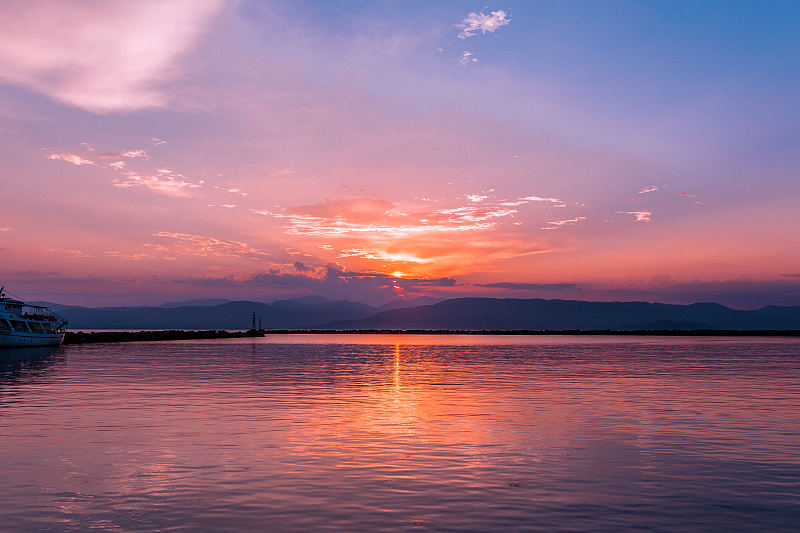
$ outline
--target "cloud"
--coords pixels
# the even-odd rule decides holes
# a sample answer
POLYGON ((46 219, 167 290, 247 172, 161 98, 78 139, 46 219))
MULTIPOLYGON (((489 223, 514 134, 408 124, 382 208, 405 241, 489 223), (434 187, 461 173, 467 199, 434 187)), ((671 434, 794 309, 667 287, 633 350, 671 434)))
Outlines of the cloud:
POLYGON ((472 194, 470 195, 466 195, 466 198, 472 202, 479 203, 477 202, 481 202, 484 200, 488 199, 488 196, 479 194, 472 194))
POLYGON ((323 203, 286 209, 284 213, 276 213, 265 210, 250 210, 255 213, 276 217, 288 221, 288 232, 300 235, 313 235, 334 236, 362 234, 402 237, 417 234, 430 234, 446 232, 484 230, 495 226, 495 220, 514 214, 516 210, 489 205, 469 205, 444 209, 429 209, 404 212, 392 203, 384 200, 360 198, 362 199, 338 199, 328 200, 323 203))
POLYGON ((135 2, 100 2, 81 0, 70 2, 32 2, 25 0, 4 0, 0 28, 0 80, 28 87, 62 103, 97 113, 133 110, 164 105, 168 101, 162 85, 178 74, 177 59, 190 49, 213 18, 225 4, 225 0, 139 0, 135 2))
POLYGON ((369 250, 365 249, 349 248, 341 251, 338 256, 339 258, 355 257, 378 260, 396 262, 406 262, 424 264, 434 262, 433 258, 422 258, 409 253, 394 253, 383 250, 369 250))
POLYGON ((618 211, 617 214, 626 214, 634 216, 636 222, 650 222, 651 220, 652 212, 648 211, 628 211, 626 212, 618 211))
POLYGON ((396 269, 416 275, 426 274, 432 276, 463 273, 479 265, 489 265, 494 270, 498 262, 519 257, 553 252, 569 246, 556 246, 543 240, 520 237, 517 231, 503 231, 503 224, 509 224, 518 211, 490 200, 488 190, 472 199, 463 197, 451 202, 416 201, 408 205, 370 198, 330 199, 317 204, 274 210, 249 210, 255 214, 271 217, 283 222, 287 234, 310 238, 299 241, 325 251, 328 259, 349 258, 360 270, 379 261, 381 269, 396 269), (324 244, 320 246, 318 237, 324 237, 324 244), (456 239, 455 234, 465 235, 456 239))
POLYGON ((134 149, 130 150, 126 150, 117 152, 107 152, 95 155, 101 159, 116 159, 125 158, 132 159, 141 158, 145 159, 148 158, 148 152, 144 149, 134 149))
POLYGON ((576 224, 581 221, 586 220, 587 217, 583 216, 579 216, 579 217, 568 219, 549 221, 545 223, 549 225, 542 227, 539 229, 548 230, 555 230, 567 225, 572 225, 576 224))
POLYGON ((447 289, 456 286, 455 279, 448 277, 429 278, 417 277, 398 277, 386 274, 371 272, 348 271, 334 264, 322 266, 312 266, 297 262, 292 265, 278 265, 262 272, 235 274, 219 277, 208 277, 197 279, 182 280, 177 283, 205 286, 223 287, 229 290, 239 288, 248 289, 252 295, 253 289, 264 288, 271 292, 280 291, 296 291, 309 292, 333 298, 349 298, 374 303, 382 303, 400 298, 420 296, 431 290, 447 289))
POLYGON ((10 226, 3 226, 5 227, 0 227, 0 232, 8 232, 12 231, 12 227, 10 226))
POLYGON ((457 28, 462 30, 457 36, 461 39, 466 39, 475 35, 479 32, 482 34, 493 33, 501 27, 509 24, 511 20, 506 11, 501 10, 491 12, 487 15, 482 12, 480 13, 471 12, 463 19, 462 23, 455 26, 457 28))
POLYGON ((124 188, 143 186, 154 192, 176 197, 186 197, 191 196, 191 190, 201 188, 204 182, 202 181, 195 183, 186 180, 185 176, 173 172, 168 169, 157 169, 157 175, 143 175, 133 172, 127 171, 123 172, 125 179, 119 178, 113 180, 112 182, 115 187, 124 188))
POLYGON ((468 51, 463 51, 461 57, 458 62, 458 65, 465 66, 471 63, 476 63, 480 61, 476 58, 475 58, 473 53, 468 51))
POLYGON ((314 272, 314 267, 312 266, 307 265, 299 261, 294 262, 294 266, 297 271, 298 272, 302 273, 309 272, 314 272))
POLYGON ((694 198, 697 196, 683 191, 681 191, 677 193, 680 195, 689 198, 694 198))
POLYGON ((46 251, 53 253, 57 253, 69 256, 69 257, 84 258, 92 258, 93 256, 81 250, 75 249, 57 249, 51 248, 46 251))
POLYGON ((494 282, 496 283, 478 284, 474 284, 475 286, 491 288, 496 288, 519 291, 538 290, 570 290, 579 288, 578 284, 572 283, 526 283, 504 282, 494 282))
POLYGON ((129 260, 138 261, 149 259, 153 258, 153 256, 148 254, 135 254, 125 253, 118 251, 105 251, 105 255, 129 260))
POLYGON ((539 203, 550 204, 554 207, 565 207, 566 203, 558 198, 550 197, 528 196, 518 198, 512 201, 506 201, 498 204, 504 206, 518 206, 530 203, 539 203))
POLYGON ((83 158, 83 157, 77 154, 63 153, 53 153, 46 155, 47 159, 54 160, 62 160, 77 166, 92 165, 96 165, 95 161, 83 158))
POLYGON ((238 187, 232 187, 230 188, 225 189, 225 191, 233 194, 237 194, 244 198, 250 195, 249 194, 249 193, 241 191, 238 187))
POLYGON ((661 188, 657 186, 647 186, 638 191, 638 194, 644 194, 657 191, 661 188))
POLYGON ((791 274, 784 274, 780 275, 783 277, 794 278, 800 278, 800 273, 793 273, 791 274))
POLYGON ((204 235, 159 231, 152 236, 174 240, 169 252, 175 254, 199 257, 220 256, 252 258, 262 258, 270 255, 269 251, 251 247, 245 242, 221 239, 204 235))

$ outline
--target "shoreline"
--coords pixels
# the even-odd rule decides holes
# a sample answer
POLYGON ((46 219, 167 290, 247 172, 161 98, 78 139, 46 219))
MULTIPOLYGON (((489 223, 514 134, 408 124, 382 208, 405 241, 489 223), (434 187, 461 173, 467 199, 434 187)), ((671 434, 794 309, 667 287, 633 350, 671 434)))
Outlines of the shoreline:
POLYGON ((63 345, 79 344, 154 341, 264 337, 271 334, 317 334, 330 335, 379 334, 393 335, 402 334, 427 335, 509 335, 552 336, 691 336, 742 337, 800 337, 800 330, 720 330, 710 329, 688 330, 427 330, 411 329, 405 330, 387 329, 336 330, 301 329, 289 330, 259 330, 239 331, 217 330, 163 330, 66 332, 63 345))

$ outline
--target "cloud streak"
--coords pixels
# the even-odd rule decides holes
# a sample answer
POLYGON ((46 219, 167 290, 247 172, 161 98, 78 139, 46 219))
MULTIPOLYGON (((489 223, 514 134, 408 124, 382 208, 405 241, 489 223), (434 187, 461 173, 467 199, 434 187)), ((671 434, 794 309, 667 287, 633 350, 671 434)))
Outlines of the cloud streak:
POLYGON ((548 221, 546 223, 547 225, 540 228, 540 229, 545 230, 553 230, 561 228, 568 225, 574 225, 588 218, 584 216, 580 216, 571 219, 567 219, 548 221))

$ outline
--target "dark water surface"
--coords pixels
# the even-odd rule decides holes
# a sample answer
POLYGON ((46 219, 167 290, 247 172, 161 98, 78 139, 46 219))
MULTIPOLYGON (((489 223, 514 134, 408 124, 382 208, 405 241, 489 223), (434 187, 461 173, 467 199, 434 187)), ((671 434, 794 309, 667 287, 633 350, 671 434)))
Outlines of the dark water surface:
POLYGON ((800 526, 800 341, 787 339, 623 338, 446 336, 317 336, 212 341, 116 344, 0 351, 0 531, 501 531, 506 530, 797 531, 800 526))

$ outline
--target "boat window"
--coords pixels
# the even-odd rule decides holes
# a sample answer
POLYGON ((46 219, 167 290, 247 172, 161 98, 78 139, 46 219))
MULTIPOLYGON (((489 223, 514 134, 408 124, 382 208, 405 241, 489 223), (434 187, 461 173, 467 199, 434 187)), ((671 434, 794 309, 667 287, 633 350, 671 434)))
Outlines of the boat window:
POLYGON ((30 331, 27 326, 27 325, 24 321, 14 320, 10 320, 11 324, 14 331, 19 332, 28 332, 30 331))
POLYGON ((8 321, 4 319, 0 319, 0 330, 7 330, 5 331, 11 330, 11 327, 8 321))
POLYGON ((41 323, 37 322, 28 322, 29 326, 32 332, 37 333, 43 333, 45 332, 43 328, 41 323))
POLYGON ((43 327, 45 332, 48 333, 54 333, 55 331, 52 324, 48 323, 43 323, 42 326, 43 327))

